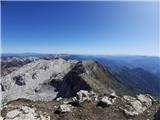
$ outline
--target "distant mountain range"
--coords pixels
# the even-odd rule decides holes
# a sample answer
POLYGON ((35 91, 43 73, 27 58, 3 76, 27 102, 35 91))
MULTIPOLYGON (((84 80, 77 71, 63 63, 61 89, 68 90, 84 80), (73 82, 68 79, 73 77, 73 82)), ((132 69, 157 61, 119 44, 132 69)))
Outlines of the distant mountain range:
POLYGON ((160 71, 160 57, 152 56, 110 56, 112 55, 108 56, 93 56, 77 55, 72 55, 67 57, 69 58, 67 59, 74 59, 85 60, 89 60, 91 59, 97 61, 113 70, 124 67, 133 68, 143 68, 143 69, 151 72, 157 75, 160 71))

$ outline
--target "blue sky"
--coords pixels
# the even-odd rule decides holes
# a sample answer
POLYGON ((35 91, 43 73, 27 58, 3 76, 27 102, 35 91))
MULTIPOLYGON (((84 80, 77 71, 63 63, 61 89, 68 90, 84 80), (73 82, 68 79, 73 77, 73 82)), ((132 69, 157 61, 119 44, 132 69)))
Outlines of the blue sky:
POLYGON ((159 19, 158 12, 158 4, 153 2, 2 2, 2 53, 22 53, 26 52, 43 53, 59 53, 82 54, 114 54, 137 55, 158 55, 159 43, 159 35, 158 31, 159 27, 158 20, 159 19))

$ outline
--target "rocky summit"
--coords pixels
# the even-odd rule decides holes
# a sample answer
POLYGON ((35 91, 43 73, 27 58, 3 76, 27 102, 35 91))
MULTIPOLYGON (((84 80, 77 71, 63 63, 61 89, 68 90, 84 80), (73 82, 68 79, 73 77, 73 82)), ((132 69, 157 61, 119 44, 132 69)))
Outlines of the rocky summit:
POLYGON ((1 78, 1 113, 0 120, 62 120, 60 119, 67 120, 159 120, 159 113, 160 103, 158 99, 153 97, 148 94, 142 94, 140 93, 134 96, 129 95, 119 88, 118 83, 113 79, 115 78, 111 71, 98 62, 86 60, 87 61, 71 60, 66 60, 61 58, 47 59, 40 59, 32 59, 28 62, 24 64, 18 65, 19 66, 14 65, 15 69, 13 71, 9 70, 9 72, 4 72, 5 73, 1 78))
POLYGON ((20 98, 24 98, 36 101, 36 100, 49 101, 54 99, 57 97, 70 97, 76 95, 76 93, 80 90, 89 90, 93 89, 98 92, 105 93, 109 87, 110 86, 112 86, 111 82, 112 82, 109 78, 106 71, 103 67, 103 66, 93 61, 85 61, 69 60, 67 61, 63 59, 57 59, 53 60, 38 60, 30 63, 7 75, 2 77, 1 85, 2 89, 2 101, 3 103, 20 98))

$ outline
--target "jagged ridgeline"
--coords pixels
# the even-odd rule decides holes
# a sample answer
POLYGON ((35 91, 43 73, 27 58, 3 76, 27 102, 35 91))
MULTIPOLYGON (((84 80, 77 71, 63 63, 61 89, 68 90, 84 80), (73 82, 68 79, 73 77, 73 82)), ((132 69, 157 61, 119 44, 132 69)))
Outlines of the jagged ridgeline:
POLYGON ((66 120, 70 119, 73 120, 77 119, 78 120, 84 119, 103 120, 109 119, 116 120, 126 120, 130 119, 139 120, 146 120, 146 118, 154 119, 159 120, 159 112, 158 112, 160 104, 158 99, 155 99, 151 96, 147 94, 140 94, 141 90, 136 96, 127 96, 128 93, 134 94, 137 92, 136 89, 130 89, 130 85, 135 82, 128 83, 122 79, 126 74, 130 77, 129 70, 124 71, 116 71, 114 72, 110 70, 105 66, 95 61, 87 60, 66 60, 59 58, 47 59, 20 58, 20 63, 19 58, 15 58, 4 61, 3 68, 5 74, 1 77, 1 89, 2 97, 1 114, 0 119, 5 120, 3 119, 9 120, 13 119, 18 120, 26 119, 27 120, 37 120, 41 119, 48 120, 55 120, 62 119, 66 120), (12 60, 19 65, 12 65, 12 60), (4 64, 8 64, 6 68, 4 64), (27 59, 30 61, 26 63, 27 59))
POLYGON ((46 101, 54 99, 57 97, 71 97, 76 95, 79 90, 92 90, 99 94, 106 94, 114 90, 117 94, 121 95, 126 94, 134 95, 140 93, 148 93, 154 95, 158 95, 160 90, 158 81, 154 76, 145 71, 141 70, 133 70, 127 69, 111 71, 105 66, 95 61, 87 60, 65 60, 61 58, 46 59, 30 58, 11 58, 8 60, 2 60, 3 65, 2 70, 6 75, 2 76, 2 84, 1 82, 3 94, 2 101, 5 102, 19 98, 25 98, 33 100, 41 100, 46 101), (15 65, 17 62, 17 66, 15 65))
POLYGON ((109 92, 113 89, 117 87, 115 87, 115 83, 112 79, 112 76, 110 72, 100 64, 94 61, 88 61, 66 60, 59 58, 61 59, 47 60, 37 60, 30 63, 21 67, 17 70, 7 75, 2 77, 2 80, 3 102, 7 102, 11 100, 14 100, 18 98, 25 98, 33 100, 42 100, 46 101, 51 100, 57 97, 68 97, 75 96, 78 91, 81 90, 92 90, 100 94, 103 94, 109 92))

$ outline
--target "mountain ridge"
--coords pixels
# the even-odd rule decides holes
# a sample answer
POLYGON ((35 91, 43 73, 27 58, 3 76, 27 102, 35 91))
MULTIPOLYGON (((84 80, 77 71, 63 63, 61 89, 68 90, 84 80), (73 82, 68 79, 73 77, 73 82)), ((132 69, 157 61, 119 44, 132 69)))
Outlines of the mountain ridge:
MULTIPOLYGON (((66 60, 56 56, 47 57, 33 59, 31 58, 11 58, 3 60, 3 70, 10 70, 10 72, 6 71, 6 75, 2 76, 1 86, 2 100, 2 109, 0 118, 9 120, 14 117, 17 120, 24 118, 36 120, 40 119, 51 120, 51 119, 55 120, 62 119, 66 120, 71 119, 75 120, 86 119, 92 119, 96 120, 98 119, 105 120, 105 118, 115 120, 119 119, 124 120, 128 120, 128 118, 135 120, 145 120, 146 117, 151 118, 155 118, 154 116, 158 109, 159 104, 157 98, 156 100, 151 96, 147 94, 148 90, 143 93, 141 90, 131 89, 133 85, 136 89, 137 87, 133 79, 137 79, 141 88, 141 84, 145 83, 145 87, 151 84, 145 76, 149 75, 154 79, 153 74, 140 68, 135 68, 133 69, 126 67, 121 68, 114 71, 109 69, 105 64, 101 64, 99 61, 89 60, 76 60, 70 59, 66 60), (13 70, 9 69, 13 66, 17 68, 13 70), (145 78, 142 83, 138 81, 143 78, 145 78), (27 59, 32 61, 26 62, 27 59), (149 110, 150 114, 146 114, 149 110), (127 92, 132 92, 132 97, 131 94, 127 92), (88 113, 85 116, 84 113, 88 113)), ((157 93, 154 90, 153 93, 157 93)))

